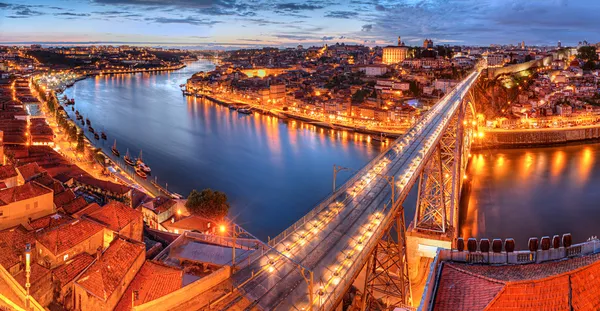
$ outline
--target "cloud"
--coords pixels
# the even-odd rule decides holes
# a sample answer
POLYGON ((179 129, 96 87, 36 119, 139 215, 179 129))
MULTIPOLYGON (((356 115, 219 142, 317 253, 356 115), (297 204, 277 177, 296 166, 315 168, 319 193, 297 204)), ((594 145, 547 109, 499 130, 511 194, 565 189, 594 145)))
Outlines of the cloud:
POLYGON ((202 18, 200 19, 189 16, 186 18, 169 18, 165 17, 147 18, 144 20, 157 23, 170 24, 187 24, 199 26, 212 26, 219 23, 223 23, 221 21, 217 21, 209 20, 202 18))
POLYGON ((283 3, 275 4, 275 8, 278 10, 291 12, 306 11, 310 11, 315 10, 322 9, 325 7, 322 5, 311 4, 305 3, 294 3, 288 2, 290 3, 283 3))
POLYGON ((362 26, 361 31, 366 32, 370 32, 373 28, 373 24, 367 24, 362 26))
POLYGON ((324 41, 329 41, 334 39, 336 37, 330 36, 324 36, 320 39, 324 41))
POLYGON ((325 17, 331 18, 346 19, 354 18, 358 16, 358 13, 353 11, 331 11, 326 14, 325 13, 325 17))
POLYGON ((83 13, 78 13, 66 12, 63 12, 59 13, 55 13, 52 15, 56 16, 60 16, 77 17, 84 17, 91 16, 91 14, 83 13))

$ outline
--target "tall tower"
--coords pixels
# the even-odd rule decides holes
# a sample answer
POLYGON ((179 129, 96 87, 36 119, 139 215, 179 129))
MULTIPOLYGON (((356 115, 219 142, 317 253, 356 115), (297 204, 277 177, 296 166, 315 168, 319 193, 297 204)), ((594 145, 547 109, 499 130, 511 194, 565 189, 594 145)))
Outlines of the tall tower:
POLYGON ((559 48, 563 47, 562 46, 561 42, 559 39, 557 46, 559 48))
POLYGON ((403 41, 402 43, 401 38, 402 37, 398 36, 398 46, 403 46, 403 41))

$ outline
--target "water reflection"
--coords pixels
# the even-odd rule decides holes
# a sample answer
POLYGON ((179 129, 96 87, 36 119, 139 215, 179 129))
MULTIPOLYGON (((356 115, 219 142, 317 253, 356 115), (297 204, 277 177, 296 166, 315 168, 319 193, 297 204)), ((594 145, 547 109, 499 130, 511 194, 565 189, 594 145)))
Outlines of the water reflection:
POLYGON ((590 144, 545 148, 496 150, 474 153, 467 173, 471 178, 465 187, 470 196, 461 201, 461 233, 462 237, 515 238, 519 247, 524 248, 529 237, 559 234, 571 232, 576 241, 585 241, 589 236, 600 234, 600 210, 597 206, 600 195, 596 188, 600 181, 600 167, 594 165, 600 150, 600 144, 590 144))
MULTIPOLYGON (((194 188, 200 189, 209 187, 226 192, 232 201, 232 213, 240 224, 260 237, 273 236, 301 217, 331 191, 331 171, 333 163, 359 169, 383 148, 381 144, 368 142, 369 136, 319 128, 312 124, 257 114, 245 115, 202 99, 182 96, 178 86, 195 72, 211 70, 214 66, 208 62, 200 61, 182 70, 169 73, 106 75, 81 81, 66 91, 67 96, 76 98, 76 108, 98 128, 103 129, 108 134, 108 140, 100 142, 108 153, 115 138, 121 150, 129 149, 134 156, 143 148, 145 162, 151 166, 153 174, 163 184, 168 181, 168 188, 184 195, 194 188)), ((347 178, 348 174, 340 174, 340 180, 347 178)))

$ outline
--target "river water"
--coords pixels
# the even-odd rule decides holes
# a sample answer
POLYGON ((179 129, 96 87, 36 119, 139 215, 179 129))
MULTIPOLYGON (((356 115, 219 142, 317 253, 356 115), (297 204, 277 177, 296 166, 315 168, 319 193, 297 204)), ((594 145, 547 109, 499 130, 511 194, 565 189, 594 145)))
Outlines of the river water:
MULTIPOLYGON (((367 143, 364 135, 327 130, 297 121, 285 121, 262 115, 243 115, 207 101, 182 96, 179 86, 195 72, 213 70, 213 63, 201 60, 190 64, 182 70, 164 73, 125 74, 90 78, 77 83, 65 93, 76 100, 76 108, 91 121, 94 129, 107 132, 108 140, 100 143, 108 154, 115 137, 122 155, 128 147, 134 157, 142 149, 145 162, 151 166, 160 183, 168 182, 168 189, 186 196, 193 189, 210 188, 226 192, 232 204, 231 216, 242 226, 260 238, 276 235, 302 216, 331 192, 333 163, 358 169, 382 150, 382 145, 367 143)), ((461 232, 462 237, 515 238, 519 248, 524 248, 529 237, 571 232, 576 242, 600 233, 600 190, 600 166, 595 164, 600 152, 600 144, 581 145, 530 149, 489 150, 474 152, 468 173, 467 197, 461 203, 461 232)), ((407 224, 414 217, 415 188, 405 203, 407 224)), ((339 184, 348 178, 348 173, 342 172, 339 176, 339 184)))
MULTIPOLYGON (((94 77, 78 82, 64 93, 77 101, 75 106, 85 118, 89 118, 95 130, 107 132, 108 140, 99 142, 108 154, 115 138, 122 156, 128 148, 134 158, 142 148, 144 161, 152 168, 152 178, 157 175, 159 184, 168 183, 168 189, 186 196, 193 189, 211 188, 225 192, 230 200, 232 207, 230 214, 240 225, 260 238, 273 237, 301 217, 332 191, 332 164, 359 169, 378 153, 382 147, 379 143, 365 142, 366 135, 323 129, 297 121, 284 121, 265 115, 244 115, 207 101, 190 97, 183 97, 179 88, 193 73, 214 69, 213 63, 201 60, 190 64, 182 70, 164 73, 126 74, 94 77)), ((341 184, 350 174, 341 172, 338 179, 341 184)))

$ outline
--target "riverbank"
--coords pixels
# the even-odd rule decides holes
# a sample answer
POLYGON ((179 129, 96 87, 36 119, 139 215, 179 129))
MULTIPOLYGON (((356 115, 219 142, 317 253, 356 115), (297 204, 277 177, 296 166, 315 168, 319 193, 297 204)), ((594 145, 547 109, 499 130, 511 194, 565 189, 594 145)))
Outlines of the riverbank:
MULTIPOLYGON (((339 130, 364 134, 378 136, 382 135, 393 139, 401 136, 406 132, 402 131, 395 131, 380 129, 376 130, 358 126, 354 127, 333 121, 326 122, 320 119, 297 114, 290 111, 285 111, 275 107, 266 107, 254 104, 246 103, 232 102, 215 96, 201 95, 203 97, 217 104, 228 107, 245 106, 249 107, 256 111, 263 114, 275 116, 283 119, 288 118, 301 121, 323 128, 335 130, 339 130)), ((191 97, 195 95, 187 95, 191 97)))
POLYGON ((600 139, 600 125, 591 125, 572 128, 565 128, 555 129, 551 128, 537 129, 505 130, 484 130, 484 137, 480 139, 476 139, 473 145, 473 149, 500 148, 535 147, 563 145, 569 143, 591 141, 595 141, 600 139))

